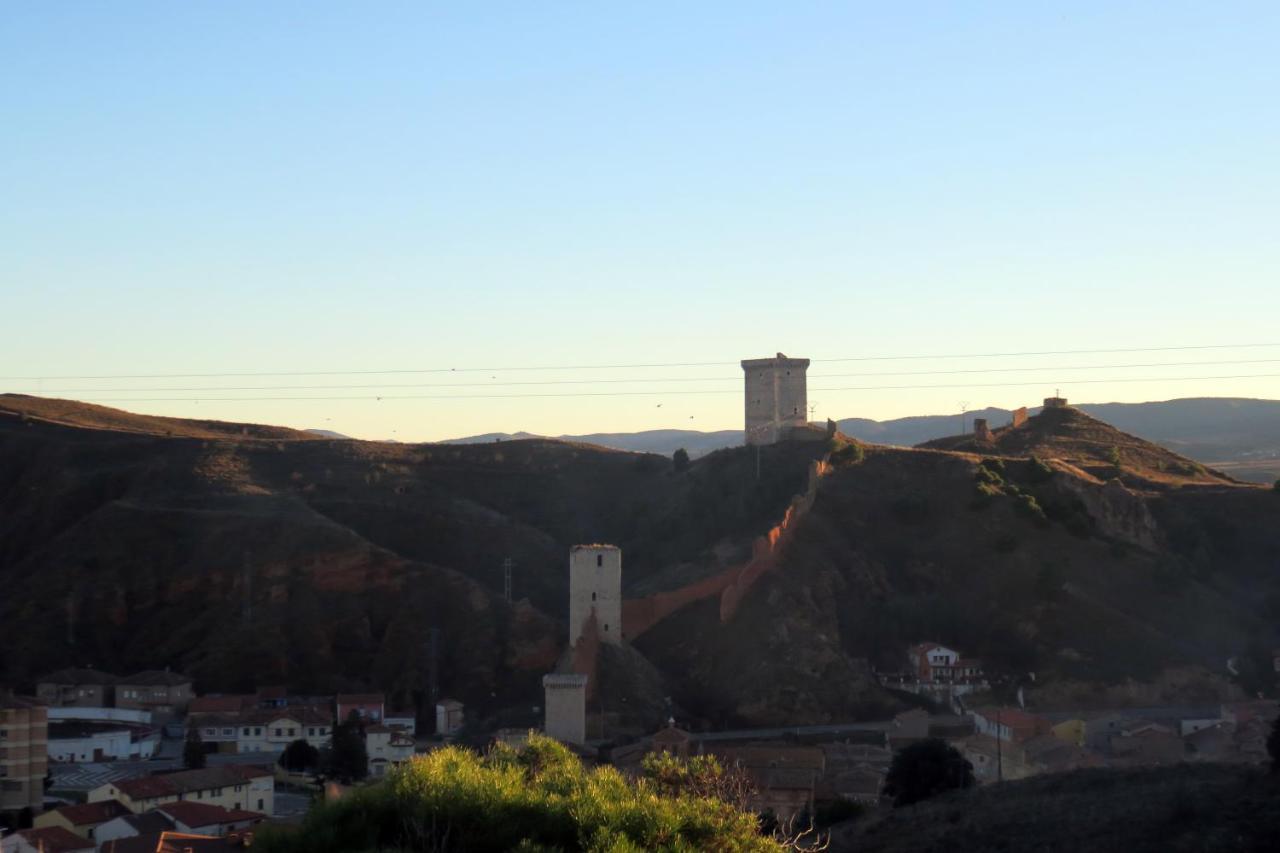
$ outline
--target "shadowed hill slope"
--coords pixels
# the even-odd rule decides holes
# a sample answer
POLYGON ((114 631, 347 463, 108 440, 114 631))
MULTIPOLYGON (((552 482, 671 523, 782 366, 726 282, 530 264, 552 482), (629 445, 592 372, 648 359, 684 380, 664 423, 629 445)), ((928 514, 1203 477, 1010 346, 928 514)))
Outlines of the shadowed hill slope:
POLYGON ((1280 849, 1280 811, 1274 807, 1280 792, 1280 779, 1254 767, 1201 764, 1130 770, 1093 769, 1043 776, 945 795, 893 812, 850 836, 842 836, 831 848, 875 853, 923 853, 964 850, 973 853, 1018 850, 1070 853, 1085 850, 1101 853, 1174 853, 1178 851, 1269 851, 1280 849))
MULTIPOLYGON (((423 698, 429 628, 441 628, 440 685, 479 710, 527 705, 564 646, 568 547, 582 541, 610 541, 622 545, 625 598, 681 591, 744 562, 755 538, 775 527, 807 484, 811 464, 831 449, 827 442, 790 442, 761 449, 718 450, 678 473, 666 458, 549 440, 480 445, 409 445, 282 436, 226 424, 216 438, 179 423, 172 435, 138 429, 127 413, 94 412, 98 428, 55 423, 4 400, 14 415, 0 419, 0 584, 12 593, 0 597, 0 678, 22 682, 69 663, 127 671, 170 664, 192 670, 203 690, 227 690, 274 682, 317 691, 377 686, 404 704, 423 698), (502 560, 514 559, 515 606, 502 600, 502 560)), ((1215 672, 1181 692, 1221 693, 1223 661, 1249 647, 1272 648, 1280 615, 1280 498, 1268 490, 1190 475, 1134 490, 1087 473, 1102 424, 1068 413, 1066 421, 1042 420, 1035 448, 1054 447, 1073 461, 1046 463, 1016 457, 1026 446, 996 454, 885 448, 838 454, 771 564, 724 620, 716 599, 691 598, 635 642, 685 709, 705 722, 727 724, 820 722, 886 714, 896 702, 873 684, 870 667, 898 668, 906 644, 934 638, 984 657, 993 673, 1038 672, 1037 687, 1076 696, 1115 685, 1156 684, 1171 666, 1215 672)), ((1134 444, 1131 468, 1147 472, 1146 449, 1134 444)))

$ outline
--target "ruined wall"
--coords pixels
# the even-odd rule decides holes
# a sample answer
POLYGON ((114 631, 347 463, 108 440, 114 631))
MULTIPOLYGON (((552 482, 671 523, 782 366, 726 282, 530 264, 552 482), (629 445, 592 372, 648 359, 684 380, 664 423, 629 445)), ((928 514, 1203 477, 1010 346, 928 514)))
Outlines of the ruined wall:
MULTIPOLYGON (((1146 549, 1156 549, 1159 532, 1157 525, 1145 500, 1115 478, 1101 485, 1065 472, 1053 478, 1052 484, 1060 491, 1080 499, 1086 510, 1104 534, 1146 549)), ((1061 464, 1055 460, 1050 463, 1056 468, 1061 464)))
POLYGON ((1028 411, 1025 406, 1014 410, 1012 413, 1012 417, 1011 426, 1015 428, 1023 426, 1028 421, 1028 411))
POLYGON ((975 440, 979 441, 988 442, 992 441, 992 433, 989 427, 987 419, 983 418, 975 418, 974 423, 974 434, 975 440))
POLYGON ((825 459, 811 463, 805 492, 793 498, 781 521, 753 543, 751 556, 746 562, 729 568, 717 574, 675 590, 662 592, 640 599, 631 599, 623 602, 622 617, 624 636, 632 641, 663 619, 685 606, 718 595, 720 619, 722 623, 730 619, 747 593, 760 578, 777 567, 779 551, 797 524, 812 508, 820 479, 831 470, 829 463, 825 459))

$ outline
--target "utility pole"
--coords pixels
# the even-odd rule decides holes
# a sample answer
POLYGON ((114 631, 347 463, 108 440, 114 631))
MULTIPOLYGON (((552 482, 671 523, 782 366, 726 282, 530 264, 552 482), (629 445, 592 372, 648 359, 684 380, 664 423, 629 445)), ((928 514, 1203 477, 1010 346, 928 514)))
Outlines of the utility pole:
POLYGON ((252 617, 252 581, 251 552, 247 550, 243 553, 242 576, 242 589, 243 593, 242 610, 242 623, 246 626, 250 625, 252 617))
POLYGON ((514 565, 512 558, 508 557, 503 560, 504 584, 504 599, 509 606, 512 602, 512 569, 514 565))
POLYGON ((435 706, 438 696, 438 666, 439 636, 440 632, 437 627, 431 627, 429 631, 429 654, 428 677, 428 698, 431 706, 435 706))
POLYGON ((961 435, 967 434, 967 409, 968 401, 961 401, 960 404, 962 423, 961 435))
POLYGON ((997 782, 1002 781, 1002 751, 1001 724, 1000 720, 1001 716, 999 707, 996 710, 996 729, 997 751, 997 782))

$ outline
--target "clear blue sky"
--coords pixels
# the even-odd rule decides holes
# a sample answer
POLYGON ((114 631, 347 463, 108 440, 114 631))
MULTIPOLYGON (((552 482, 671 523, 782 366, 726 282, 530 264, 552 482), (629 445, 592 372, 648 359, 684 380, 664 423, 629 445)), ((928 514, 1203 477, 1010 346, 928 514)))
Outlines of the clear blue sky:
MULTIPOLYGON (((180 380, 0 380, 0 388, 107 401, 137 411, 327 427, 363 437, 434 438, 493 430, 561 432, 740 426, 737 359, 782 352, 818 358, 1280 342, 1280 3, 245 3, 6 2, 0 8, 0 376, 33 376, 725 362, 705 368, 180 380), (654 396, 449 400, 222 401, 220 397, 439 393, 439 389, 154 392, 141 389, 202 386, 550 381, 586 379, 660 379, 646 384, 500 386, 503 393, 658 390, 654 396)), ((1280 378, 1075 384, 1077 379, 1280 374, 1280 346, 1247 349, 1004 359, 815 363, 810 388, 1023 381, 1019 387, 810 392, 819 417, 885 417, 1037 401, 1056 386, 1080 402, 1206 395, 1280 397, 1280 378), (1044 372, 826 379, 827 374, 1032 366, 1044 372), (1253 360, 1256 364, 1080 370, 1092 365, 1253 360)))

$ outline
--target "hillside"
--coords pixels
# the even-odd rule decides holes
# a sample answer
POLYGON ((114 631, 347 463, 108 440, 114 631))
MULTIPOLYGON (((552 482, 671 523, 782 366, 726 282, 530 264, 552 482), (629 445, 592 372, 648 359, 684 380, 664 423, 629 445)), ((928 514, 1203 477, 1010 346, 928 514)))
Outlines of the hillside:
POLYGON ((1018 850, 1071 853, 1082 850, 1110 853, 1210 853, 1214 851, 1269 851, 1280 849, 1280 812, 1275 806, 1280 793, 1280 780, 1260 768, 1209 764, 1187 764, 1170 767, 1127 770, 1086 770, 1042 776, 950 794, 894 811, 850 836, 841 835, 832 850, 856 850, 862 853, 925 853, 962 850, 972 853, 1018 850))
MULTIPOLYGON (((750 558, 809 482, 811 463, 830 449, 826 442, 793 442, 754 450, 718 450, 677 473, 667 458, 541 438, 479 445, 412 445, 325 439, 264 427, 179 422, 162 426, 109 410, 66 408, 59 424, 48 402, 6 396, 0 430, 0 585, 22 593, 0 597, 0 679, 21 682, 68 663, 126 671, 170 664, 192 671, 202 690, 242 689, 257 681, 319 691, 378 686, 403 705, 423 698, 429 628, 441 629, 440 685, 483 715, 537 705, 538 679, 564 649, 568 546, 583 541, 612 541, 623 547, 624 598, 688 591, 750 558), (502 561, 514 560, 515 606, 502 600, 502 561)), ((1037 672, 1036 691, 1085 704, 1118 684, 1135 700, 1227 695, 1223 661, 1250 648, 1273 648, 1280 617, 1280 500, 1270 491, 1202 473, 1149 481, 1155 463, 1192 465, 1136 440, 1123 451, 1143 482, 1127 487, 1083 470, 1097 463, 1081 449, 1121 441, 1095 420, 1033 418, 1037 452, 1052 448, 1070 461, 1028 462, 1012 444, 998 454, 870 446, 861 460, 841 452, 789 529, 776 558, 727 612, 718 598, 694 595, 636 640, 634 708, 655 708, 669 694, 695 723, 726 725, 818 722, 881 715, 901 706, 871 678, 871 667, 897 668, 906 644, 933 637, 981 656, 995 673, 1037 672)))
POLYGON ((932 440, 921 447, 1002 457, 1037 457, 1065 462, 1101 480, 1117 478, 1129 485, 1156 487, 1176 485, 1221 485, 1233 483, 1231 478, 1193 462, 1151 442, 1126 433, 1074 407, 1044 409, 1019 426, 1008 425, 992 428, 989 439, 971 434, 932 440))

